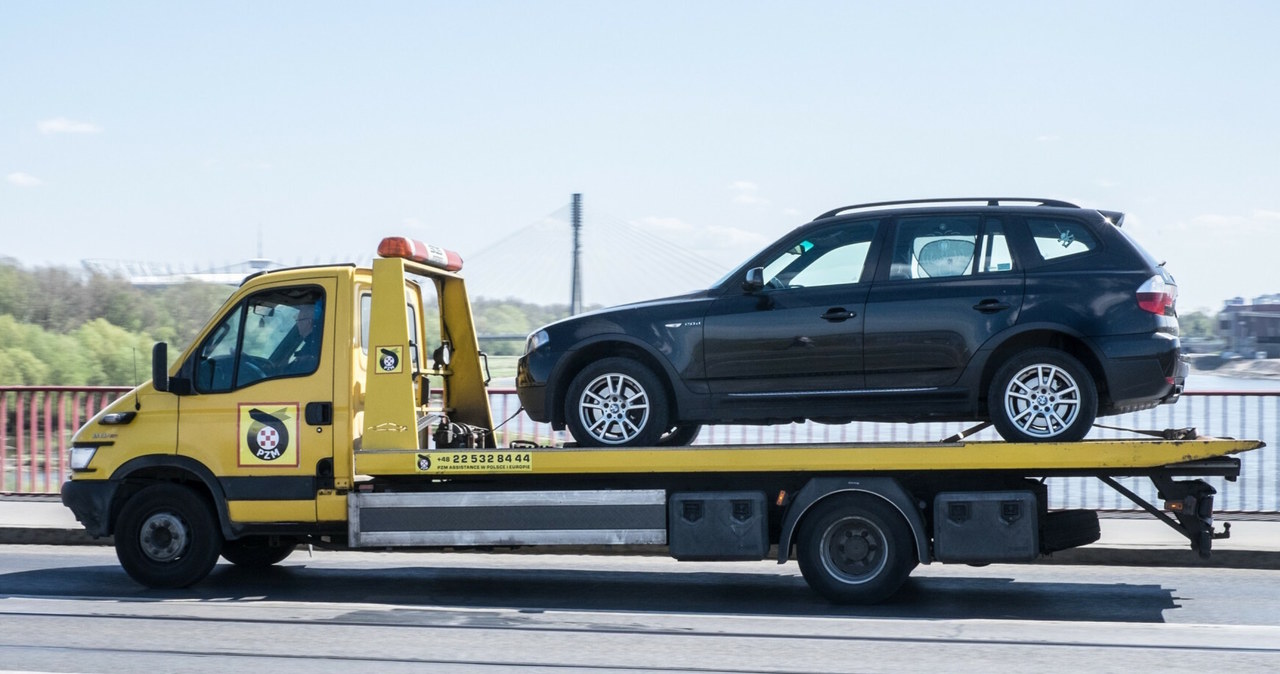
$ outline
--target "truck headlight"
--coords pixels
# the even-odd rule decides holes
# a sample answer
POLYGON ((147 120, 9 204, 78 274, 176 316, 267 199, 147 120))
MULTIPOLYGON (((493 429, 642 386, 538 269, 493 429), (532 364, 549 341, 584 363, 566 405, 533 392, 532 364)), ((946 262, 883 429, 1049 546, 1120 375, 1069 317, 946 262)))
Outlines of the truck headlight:
POLYGON ((72 447, 70 451, 70 463, 72 471, 82 471, 87 470, 89 465, 96 453, 98 447, 72 447))
POLYGON ((549 335, 546 330, 541 330, 528 336, 526 343, 526 355, 549 343, 549 335))

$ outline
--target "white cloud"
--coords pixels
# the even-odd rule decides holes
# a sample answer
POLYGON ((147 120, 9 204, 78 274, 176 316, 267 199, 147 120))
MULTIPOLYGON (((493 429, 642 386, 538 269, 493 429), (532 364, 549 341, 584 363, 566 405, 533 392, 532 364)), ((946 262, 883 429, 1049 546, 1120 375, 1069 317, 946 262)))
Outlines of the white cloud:
POLYGON ((93 123, 74 120, 63 117, 58 117, 38 122, 37 127, 41 134, 95 134, 104 131, 101 127, 93 123))
POLYGON ((7 177, 8 182, 18 187, 29 188, 42 186, 44 182, 38 178, 29 174, 22 172, 9 173, 7 177))
POLYGON ((769 201, 759 196, 759 186, 753 182, 747 181, 735 181, 729 185, 730 191, 734 193, 733 202, 748 205, 768 205, 769 201))

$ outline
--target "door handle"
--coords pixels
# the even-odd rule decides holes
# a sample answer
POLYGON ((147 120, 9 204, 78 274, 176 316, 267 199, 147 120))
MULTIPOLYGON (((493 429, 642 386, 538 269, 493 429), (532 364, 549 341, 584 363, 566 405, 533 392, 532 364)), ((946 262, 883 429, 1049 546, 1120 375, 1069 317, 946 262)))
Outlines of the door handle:
POLYGON ((327 402, 311 402, 307 403, 304 409, 304 416, 306 424, 315 426, 332 425, 333 421, 333 403, 327 402))
POLYGON ((972 306, 974 309, 982 313, 994 313, 1011 308, 1011 305, 995 299, 985 299, 972 306))
POLYGON ((839 307, 829 309, 823 314, 820 317, 824 320, 834 322, 839 322, 858 316, 855 312, 845 310, 844 308, 839 307))

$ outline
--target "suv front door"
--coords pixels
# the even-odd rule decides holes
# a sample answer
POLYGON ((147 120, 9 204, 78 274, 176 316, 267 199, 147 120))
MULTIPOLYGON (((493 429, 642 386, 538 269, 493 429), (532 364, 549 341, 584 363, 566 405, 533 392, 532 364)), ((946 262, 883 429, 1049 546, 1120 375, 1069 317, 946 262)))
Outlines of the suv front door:
POLYGON ((790 398, 800 395, 834 395, 862 388, 862 346, 863 312, 868 290, 867 269, 878 224, 877 220, 859 220, 812 231, 776 247, 759 260, 764 272, 764 288, 750 292, 732 288, 713 303, 704 322, 704 357, 710 392, 720 402, 790 398))

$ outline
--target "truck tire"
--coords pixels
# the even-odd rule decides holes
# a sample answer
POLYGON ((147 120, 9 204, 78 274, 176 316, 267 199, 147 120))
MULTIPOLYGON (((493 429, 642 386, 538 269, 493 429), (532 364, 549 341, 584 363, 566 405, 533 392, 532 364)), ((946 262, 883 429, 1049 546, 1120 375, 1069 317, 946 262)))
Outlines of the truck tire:
POLYGON ((864 494, 850 494, 828 498, 818 503, 804 518, 798 530, 797 555, 801 572, 811 588, 835 604, 872 604, 880 602, 897 592, 918 562, 909 525, 894 507, 882 499, 864 494))
POLYGON ((1091 544, 1100 539, 1100 526, 1096 511, 1081 509, 1048 512, 1043 520, 1041 538, 1041 550, 1046 554, 1091 544))
POLYGON ((186 487, 167 483, 148 486, 126 501, 120 512, 114 534, 116 553, 122 566, 131 578, 145 586, 153 588, 177 588, 189 586, 204 578, 217 562, 223 541, 217 520, 205 499, 186 487))
POLYGON ((274 540, 267 536, 250 536, 234 540, 225 541, 221 550, 221 556, 230 563, 243 568, 252 569, 260 569, 267 568, 286 559, 297 548, 297 541, 291 538, 274 540))
POLYGON ((1083 439, 1092 426, 1097 413, 1097 389, 1091 373, 1074 356, 1053 348, 1032 348, 1019 353, 1003 364, 996 372, 988 392, 987 405, 991 419, 1001 437, 1010 442, 1073 442, 1083 439))
POLYGON ((610 357, 591 363, 574 377, 568 388, 565 404, 565 421, 570 432, 580 447, 614 447, 655 446, 665 431, 669 430, 667 396, 662 383, 648 368, 627 357, 610 357))

